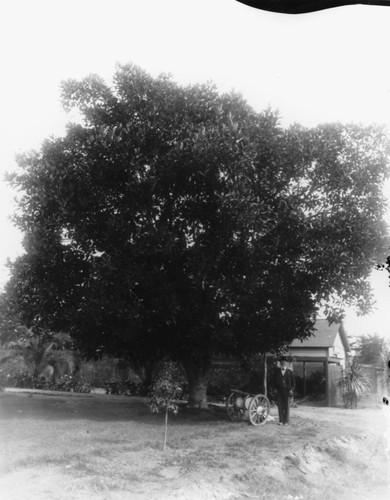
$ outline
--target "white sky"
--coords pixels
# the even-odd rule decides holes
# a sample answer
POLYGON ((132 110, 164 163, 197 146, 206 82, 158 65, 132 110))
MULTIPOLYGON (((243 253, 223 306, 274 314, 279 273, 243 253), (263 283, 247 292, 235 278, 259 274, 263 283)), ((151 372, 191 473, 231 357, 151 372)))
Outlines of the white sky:
MULTIPOLYGON (((168 72, 180 83, 214 81, 221 90, 238 89, 255 109, 261 110, 269 105, 279 110, 285 126, 294 121, 310 126, 329 121, 390 124, 390 72, 388 58, 390 43, 390 7, 370 6, 348 6, 295 16, 272 13, 251 8, 232 0, 200 0, 189 2, 173 0, 2 0, 0 7, 0 94, 1 98, 0 129, 0 228, 3 235, 0 246, 0 287, 4 284, 8 276, 5 264, 7 258, 13 259, 21 250, 20 235, 8 220, 14 209, 10 188, 2 181, 3 173, 15 169, 15 153, 38 147, 45 137, 62 134, 67 119, 59 103, 59 84, 66 78, 80 78, 95 72, 110 82, 116 62, 137 64, 153 74, 168 72)), ((387 273, 375 272, 373 279, 378 304, 376 313, 369 317, 356 319, 351 313, 347 316, 346 327, 350 335, 376 332, 390 339, 390 331, 387 327, 390 296, 387 273)))

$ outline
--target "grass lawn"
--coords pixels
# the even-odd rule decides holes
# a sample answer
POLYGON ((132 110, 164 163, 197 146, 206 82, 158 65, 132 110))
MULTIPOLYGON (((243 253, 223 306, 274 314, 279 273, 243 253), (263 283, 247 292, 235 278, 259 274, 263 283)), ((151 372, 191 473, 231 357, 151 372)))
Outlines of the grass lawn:
MULTIPOLYGON (((224 412, 216 409, 194 412, 182 409, 176 417, 171 415, 168 433, 168 448, 163 454, 164 415, 152 414, 141 398, 93 394, 81 395, 55 395, 2 392, 0 396, 0 496, 1 500, 112 499, 216 499, 266 498, 271 499, 319 499, 388 498, 388 464, 384 455, 386 423, 380 404, 364 409, 353 410, 313 407, 292 408, 292 426, 278 427, 276 421, 254 427, 245 422, 231 423, 224 412)), ((271 415, 276 416, 277 410, 273 409, 271 415)))

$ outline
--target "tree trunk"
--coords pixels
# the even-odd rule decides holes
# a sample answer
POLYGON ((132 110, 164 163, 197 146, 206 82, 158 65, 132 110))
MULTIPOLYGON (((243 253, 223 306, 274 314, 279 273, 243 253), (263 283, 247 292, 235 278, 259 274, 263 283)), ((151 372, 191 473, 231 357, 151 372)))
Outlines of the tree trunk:
POLYGON ((196 359, 186 360, 182 362, 185 372, 186 372, 189 386, 189 390, 188 407, 193 408, 207 408, 207 389, 210 377, 211 369, 211 359, 205 355, 196 359))
POLYGON ((137 362, 131 361, 130 364, 131 368, 136 374, 140 378, 142 385, 142 393, 146 394, 152 384, 158 368, 160 366, 161 358, 156 357, 146 361, 142 362, 137 362))
POLYGON ((166 448, 167 441, 168 423, 168 415, 169 411, 168 408, 168 402, 166 402, 165 422, 164 440, 163 448, 163 452, 165 452, 166 448))

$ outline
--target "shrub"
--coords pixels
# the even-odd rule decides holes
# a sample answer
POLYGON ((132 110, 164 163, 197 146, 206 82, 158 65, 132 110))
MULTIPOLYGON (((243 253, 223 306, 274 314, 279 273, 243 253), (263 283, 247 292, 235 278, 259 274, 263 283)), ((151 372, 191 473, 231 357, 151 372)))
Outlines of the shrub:
POLYGON ((1 378, 4 381, 2 385, 6 387, 26 388, 37 389, 49 389, 49 383, 42 377, 35 377, 26 371, 16 370, 16 371, 6 374, 6 376, 1 378))
POLYGON ((140 379, 138 377, 134 376, 127 379, 124 384, 124 390, 123 394, 125 395, 132 396, 142 395, 142 383, 140 379))
POLYGON ((52 382, 41 376, 36 377, 25 371, 15 371, 14 373, 2 374, 0 381, 0 386, 5 387, 25 388, 58 391, 85 393, 91 393, 91 386, 80 379, 65 375, 56 381, 52 382))
POLYGON ((59 391, 71 392, 84 393, 91 393, 91 388, 90 384, 83 382, 80 378, 64 375, 54 382, 50 383, 49 386, 50 390, 59 391))
POLYGON ((115 378, 109 379, 105 384, 106 394, 133 396, 143 395, 143 385, 141 380, 134 373, 134 376, 130 375, 128 379, 124 382, 121 382, 115 378))

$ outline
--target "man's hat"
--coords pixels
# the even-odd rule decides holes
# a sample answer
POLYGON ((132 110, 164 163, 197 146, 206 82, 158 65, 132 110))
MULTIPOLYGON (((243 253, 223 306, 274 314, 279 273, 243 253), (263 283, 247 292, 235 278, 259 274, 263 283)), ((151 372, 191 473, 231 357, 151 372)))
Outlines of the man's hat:
POLYGON ((280 363, 281 361, 285 361, 288 362, 288 360, 286 356, 283 356, 279 358, 280 363))

